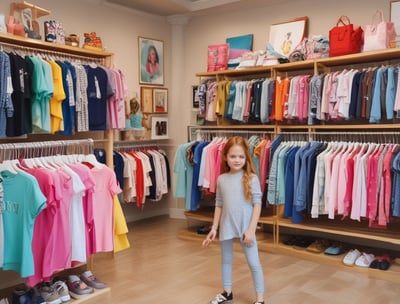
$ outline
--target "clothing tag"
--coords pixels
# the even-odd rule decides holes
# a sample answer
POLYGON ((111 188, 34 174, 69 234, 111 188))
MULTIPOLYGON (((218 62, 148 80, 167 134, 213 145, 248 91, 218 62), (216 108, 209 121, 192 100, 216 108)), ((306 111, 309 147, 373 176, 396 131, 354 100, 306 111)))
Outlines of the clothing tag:
POLYGON ((25 90, 24 85, 24 71, 23 69, 19 69, 19 74, 20 88, 22 93, 26 92, 25 91, 24 88, 25 90))
POLYGON ((95 82, 96 94, 96 98, 100 99, 101 98, 101 94, 99 84, 97 77, 96 76, 94 80, 95 82))
POLYGON ((7 79, 7 92, 8 94, 12 94, 13 92, 12 80, 10 76, 8 76, 7 79))

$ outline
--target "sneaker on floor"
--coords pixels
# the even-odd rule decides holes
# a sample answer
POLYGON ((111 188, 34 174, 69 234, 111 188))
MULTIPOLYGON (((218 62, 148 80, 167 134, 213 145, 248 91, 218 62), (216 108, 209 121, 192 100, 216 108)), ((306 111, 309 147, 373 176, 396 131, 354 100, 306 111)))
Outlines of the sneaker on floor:
POLYGON ((61 298, 62 303, 67 303, 71 300, 71 296, 70 296, 68 287, 66 283, 60 280, 59 280, 52 284, 52 288, 58 293, 60 300, 61 298))
POLYGON ((32 302, 30 295, 29 287, 22 285, 15 287, 12 293, 12 303, 15 304, 31 304, 32 302))
POLYGON ((87 296, 93 293, 94 289, 86 285, 86 283, 82 282, 78 276, 74 275, 70 275, 68 278, 68 287, 70 295, 74 298, 77 299, 87 296))
POLYGON ((209 303, 212 304, 218 304, 222 303, 226 304, 228 303, 232 303, 233 298, 233 294, 232 292, 228 295, 225 290, 224 292, 221 293, 216 295, 214 299, 209 303))
POLYGON ((45 285, 41 287, 40 287, 39 291, 41 296, 45 301, 46 303, 51 304, 61 304, 62 302, 56 290, 55 290, 50 286, 45 285))
POLYGON ((103 289, 107 287, 107 285, 96 278, 90 270, 86 271, 80 276, 81 280, 85 283, 90 287, 97 289, 103 289))

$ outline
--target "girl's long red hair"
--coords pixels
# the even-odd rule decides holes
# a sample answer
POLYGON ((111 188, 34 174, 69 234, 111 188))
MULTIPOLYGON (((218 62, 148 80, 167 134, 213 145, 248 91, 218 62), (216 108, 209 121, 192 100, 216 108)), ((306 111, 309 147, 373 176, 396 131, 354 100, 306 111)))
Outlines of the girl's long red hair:
POLYGON ((231 171, 227 163, 227 155, 232 146, 238 146, 242 147, 245 155, 245 164, 243 168, 244 172, 242 180, 243 190, 244 188, 244 194, 246 201, 250 202, 252 198, 251 185, 251 179, 256 173, 250 152, 250 150, 247 139, 239 136, 230 137, 225 144, 222 152, 221 173, 225 173, 231 171))

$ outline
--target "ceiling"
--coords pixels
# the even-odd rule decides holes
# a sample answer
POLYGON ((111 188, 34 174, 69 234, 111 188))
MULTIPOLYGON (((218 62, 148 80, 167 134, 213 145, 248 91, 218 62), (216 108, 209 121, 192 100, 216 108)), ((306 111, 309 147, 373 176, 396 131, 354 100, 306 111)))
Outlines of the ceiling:
POLYGON ((229 8, 239 9, 246 6, 258 4, 264 4, 278 1, 280 0, 106 0, 107 3, 116 5, 161 16, 166 16, 187 14, 188 15, 201 12, 205 13, 210 10, 213 9, 223 10, 229 8))

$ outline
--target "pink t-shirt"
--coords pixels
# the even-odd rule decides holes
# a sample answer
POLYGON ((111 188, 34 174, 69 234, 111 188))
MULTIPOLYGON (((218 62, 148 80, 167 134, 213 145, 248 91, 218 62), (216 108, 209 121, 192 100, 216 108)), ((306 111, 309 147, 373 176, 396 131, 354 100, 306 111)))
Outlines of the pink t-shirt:
POLYGON ((60 199, 58 202, 57 211, 54 215, 54 221, 52 229, 48 232, 50 235, 45 251, 44 258, 43 277, 45 281, 50 280, 54 272, 68 268, 71 266, 71 259, 72 247, 70 229, 70 206, 73 193, 73 189, 72 178, 62 170, 53 171, 48 171, 53 175, 54 179, 59 182, 57 190, 60 195, 60 199))
POLYGON ((117 183, 115 174, 113 170, 106 166, 102 166, 102 168, 93 167, 91 170, 96 183, 94 188, 93 199, 93 211, 94 223, 96 230, 95 236, 96 244, 95 248, 97 252, 108 252, 113 251, 114 237, 114 228, 113 209, 114 196, 122 191, 121 190, 117 183))
POLYGON ((58 203, 61 194, 59 190, 52 174, 50 174, 49 170, 44 168, 22 168, 28 173, 35 177, 43 194, 46 196, 46 207, 37 217, 35 221, 32 242, 32 250, 33 254, 35 271, 34 275, 27 277, 25 283, 29 286, 34 286, 43 281, 43 268, 45 263, 44 258, 46 247, 51 234, 47 233, 52 229, 55 219, 54 215, 57 213, 58 207, 58 203))

